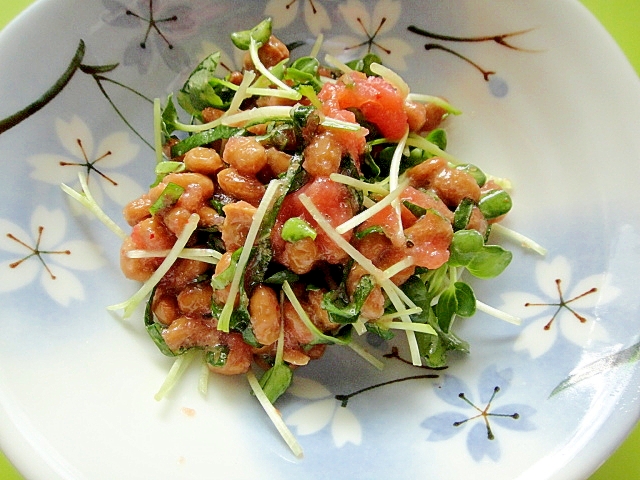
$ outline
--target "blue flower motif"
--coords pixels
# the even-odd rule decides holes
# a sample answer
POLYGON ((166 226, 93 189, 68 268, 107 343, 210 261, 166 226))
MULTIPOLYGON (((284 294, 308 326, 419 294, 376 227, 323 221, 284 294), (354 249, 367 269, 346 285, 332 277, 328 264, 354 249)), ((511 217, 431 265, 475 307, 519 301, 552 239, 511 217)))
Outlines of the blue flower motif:
POLYGON ((473 395, 472 390, 460 379, 452 375, 443 374, 441 383, 434 386, 434 391, 439 398, 458 410, 443 412, 427 418, 421 423, 422 427, 430 431, 427 441, 433 442, 446 440, 463 431, 468 431, 466 442, 469 453, 477 463, 485 457, 497 462, 501 455, 500 444, 495 433, 495 427, 506 428, 511 430, 528 431, 536 428, 529 418, 536 412, 531 406, 523 404, 501 404, 500 400, 512 382, 513 374, 511 369, 498 370, 494 364, 483 371, 478 382, 477 396, 473 395))
POLYGON ((166 1, 158 0, 140 0, 133 6, 127 6, 119 0, 101 0, 109 12, 103 14, 103 20, 110 25, 123 28, 136 29, 136 34, 125 49, 123 61, 123 65, 137 65, 140 74, 148 73, 154 51, 158 53, 169 68, 177 73, 190 65, 190 58, 184 48, 177 44, 178 40, 196 29, 197 23, 193 16, 193 8, 187 5, 179 6, 168 5, 166 1))

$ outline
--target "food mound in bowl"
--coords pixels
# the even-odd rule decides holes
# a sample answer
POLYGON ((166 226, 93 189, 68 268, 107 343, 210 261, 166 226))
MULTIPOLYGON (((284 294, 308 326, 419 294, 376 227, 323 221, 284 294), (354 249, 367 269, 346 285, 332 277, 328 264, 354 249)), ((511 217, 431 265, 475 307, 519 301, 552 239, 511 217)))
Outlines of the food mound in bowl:
POLYGON ((272 403, 290 386, 292 370, 322 356, 328 344, 346 345, 375 362, 356 340, 365 332, 390 340, 399 329, 406 338, 414 365, 444 366, 448 350, 467 350, 467 345, 451 329, 456 316, 473 316, 477 303, 471 287, 459 279, 463 269, 480 279, 499 275, 511 260, 511 252, 486 243, 491 226, 509 211, 512 202, 504 187, 473 165, 460 163, 446 151, 446 135, 441 122, 459 112, 442 98, 410 92, 406 83, 373 55, 345 64, 329 56, 322 65, 316 57, 320 45, 315 45, 310 55, 292 59, 289 48, 272 34, 269 18, 252 29, 232 34, 234 46, 247 51, 242 70, 216 77, 220 54, 216 51, 196 68, 176 96, 177 103, 194 121, 182 124, 172 96, 156 107, 157 148, 156 179, 149 191, 126 206, 123 213, 132 230, 121 246, 121 266, 126 277, 145 283, 151 294, 145 317, 146 328, 162 352, 173 357, 199 351, 211 371, 228 375, 247 373, 254 363, 266 372, 259 383, 272 403))

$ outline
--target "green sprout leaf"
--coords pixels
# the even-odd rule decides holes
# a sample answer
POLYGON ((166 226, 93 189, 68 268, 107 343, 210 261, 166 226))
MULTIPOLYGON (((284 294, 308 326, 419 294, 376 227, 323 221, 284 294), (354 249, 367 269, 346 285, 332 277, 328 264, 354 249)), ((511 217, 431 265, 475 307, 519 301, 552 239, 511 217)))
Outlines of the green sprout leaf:
POLYGON ((501 274, 511 261, 512 257, 512 253, 497 245, 485 245, 484 240, 481 234, 474 230, 460 230, 454 233, 453 239, 449 248, 451 254, 447 265, 454 267, 464 267, 473 275, 479 278, 484 279, 493 278, 501 274))
POLYGON ((469 345, 452 332, 446 332, 441 329, 437 317, 431 308, 428 317, 428 324, 432 326, 438 335, 429 335, 417 332, 416 337, 421 356, 423 357, 427 366, 434 368, 440 368, 447 365, 447 360, 448 352, 453 351, 459 351, 465 353, 469 353, 469 345))
POLYGON ((474 203, 470 198, 464 198, 460 203, 456 209, 454 215, 453 226, 454 230, 461 230, 466 228, 469 223, 473 211, 474 203))
POLYGON ((467 317, 473 316, 476 309, 476 301, 474 293, 471 287, 467 284, 463 282, 456 282, 442 293, 439 298, 435 308, 435 312, 439 325, 443 332, 449 333, 451 328, 452 323, 456 315, 467 317))
POLYGON ((471 164, 460 164, 456 165, 455 169, 461 170, 473 176, 479 186, 482 187, 484 186, 487 180, 486 174, 476 166, 471 164))
POLYGON ((510 195, 504 190, 500 189, 496 189, 488 192, 483 195, 478 203, 478 207, 483 214, 488 219, 493 219, 504 215, 510 211, 512 207, 512 201, 510 195))
POLYGON ((267 18, 262 21, 251 29, 242 31, 234 32, 231 35, 231 40, 236 47, 242 50, 249 50, 252 38, 257 44, 263 45, 268 42, 272 32, 272 18, 267 18))
POLYGON ((313 87, 315 91, 319 91, 321 89, 322 85, 318 75, 319 61, 313 57, 301 57, 292 63, 286 70, 283 79, 291 80, 298 85, 309 85, 313 87))
POLYGON ((260 379, 260 385, 269 400, 272 404, 287 390, 291 383, 293 378, 293 373, 290 367, 284 363, 277 363, 263 374, 263 375, 260 379))
POLYGON ((434 144, 442 150, 446 150, 448 142, 446 131, 443 129, 439 128, 433 130, 426 136, 426 140, 434 144))
POLYGON ((347 63, 347 65, 354 70, 365 73, 368 76, 375 76, 375 75, 370 68, 373 63, 382 64, 380 57, 375 54, 371 53, 367 53, 363 58, 354 60, 347 63))

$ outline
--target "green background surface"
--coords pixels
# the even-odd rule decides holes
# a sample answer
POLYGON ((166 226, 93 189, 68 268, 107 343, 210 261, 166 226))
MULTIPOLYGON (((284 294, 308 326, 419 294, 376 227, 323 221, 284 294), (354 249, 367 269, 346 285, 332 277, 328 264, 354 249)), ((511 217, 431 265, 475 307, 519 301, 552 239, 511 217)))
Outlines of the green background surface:
MULTIPOLYGON (((584 5, 596 16, 619 44, 637 72, 640 73, 640 0, 581 0, 584 5)), ((640 423, 631 433, 629 437, 589 480, 629 480, 640 479, 640 423)), ((0 29, 4 26, 35 1, 32 0, 0 0, 0 29)), ((23 480, 19 473, 15 470, 5 456, 0 451, 0 480, 23 480)))

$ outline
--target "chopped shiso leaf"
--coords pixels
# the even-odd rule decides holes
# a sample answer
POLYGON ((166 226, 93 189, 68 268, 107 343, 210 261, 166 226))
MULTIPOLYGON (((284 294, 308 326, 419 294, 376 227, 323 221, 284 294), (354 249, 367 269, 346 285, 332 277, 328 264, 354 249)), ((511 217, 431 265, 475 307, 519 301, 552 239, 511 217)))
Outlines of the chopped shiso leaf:
POLYGON ((158 199, 153 203, 149 209, 149 212, 153 215, 157 214, 157 213, 174 205, 185 191, 184 187, 171 182, 169 182, 161 193, 158 199))
POLYGON ((281 236, 285 241, 294 242, 307 238, 316 239, 317 234, 313 228, 304 220, 298 217, 293 217, 288 219, 284 224, 281 232, 281 236))

